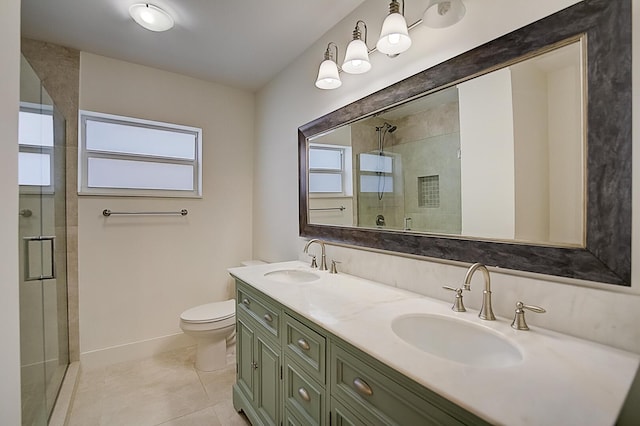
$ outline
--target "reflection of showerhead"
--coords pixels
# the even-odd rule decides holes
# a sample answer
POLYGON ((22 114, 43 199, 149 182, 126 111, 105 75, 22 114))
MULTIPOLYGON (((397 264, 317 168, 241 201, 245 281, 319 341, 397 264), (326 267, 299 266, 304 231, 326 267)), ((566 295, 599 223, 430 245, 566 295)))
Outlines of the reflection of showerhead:
POLYGON ((384 122, 382 126, 377 126, 376 129, 377 132, 382 131, 392 133, 396 131, 397 130, 397 126, 389 124, 390 123, 384 122))

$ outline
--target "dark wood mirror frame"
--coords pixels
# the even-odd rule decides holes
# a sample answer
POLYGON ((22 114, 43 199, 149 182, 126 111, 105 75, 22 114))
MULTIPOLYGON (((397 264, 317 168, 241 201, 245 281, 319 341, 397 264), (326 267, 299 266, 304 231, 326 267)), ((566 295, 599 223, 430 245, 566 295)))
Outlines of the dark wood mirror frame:
POLYGON ((299 170, 299 216, 300 236, 317 238, 344 244, 406 254, 471 263, 478 262, 502 268, 584 280, 630 286, 631 276, 631 231, 632 129, 631 56, 631 0, 585 0, 572 6, 403 80, 302 126, 298 130, 299 170), (419 96, 486 72, 580 34, 587 34, 587 117, 586 248, 568 248, 516 243, 486 241, 462 237, 421 234, 398 231, 310 224, 308 220, 307 139, 419 96))

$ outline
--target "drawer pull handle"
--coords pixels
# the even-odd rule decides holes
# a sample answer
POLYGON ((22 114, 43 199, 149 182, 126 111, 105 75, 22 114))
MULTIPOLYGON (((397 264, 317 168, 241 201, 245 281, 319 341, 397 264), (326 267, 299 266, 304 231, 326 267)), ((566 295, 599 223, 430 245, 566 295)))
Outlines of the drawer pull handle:
POLYGON ((258 368, 258 364, 255 362, 251 362, 251 366, 252 366, 254 370, 258 368))
POLYGON ((269 322, 270 324, 273 320, 272 316, 268 313, 266 313, 263 317, 265 321, 269 322))
POLYGON ((302 349, 306 351, 310 350, 310 346, 308 342, 303 338, 301 338, 297 340, 297 345, 302 349))
POLYGON ((242 302, 245 306, 249 306, 250 304, 250 300, 246 298, 245 297, 242 301, 242 302))
POLYGON ((369 396, 373 395, 373 391, 369 385, 363 380, 359 378, 355 378, 353 382, 353 384, 357 391, 364 395, 369 396))
POLYGON ((312 399, 311 398, 307 390, 302 387, 298 389, 298 393, 299 395, 304 401, 308 402, 312 399))

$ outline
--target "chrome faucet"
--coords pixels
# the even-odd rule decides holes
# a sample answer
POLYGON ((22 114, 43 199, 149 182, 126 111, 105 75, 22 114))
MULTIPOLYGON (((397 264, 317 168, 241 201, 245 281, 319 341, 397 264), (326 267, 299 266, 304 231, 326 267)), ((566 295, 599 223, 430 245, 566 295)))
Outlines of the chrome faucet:
POLYGON ((327 267, 325 249, 325 245, 323 241, 318 239, 310 239, 306 244, 304 248, 304 253, 308 253, 308 249, 311 244, 315 242, 319 244, 321 248, 321 260, 319 270, 324 271, 328 269, 327 267))
POLYGON ((495 320, 495 316, 492 310, 491 299, 490 277, 489 272, 485 265, 479 263, 475 263, 468 269, 464 279, 464 290, 470 290, 470 283, 473 275, 479 268, 483 272, 485 288, 483 292, 483 297, 482 306, 478 315, 481 319, 488 320, 495 320))

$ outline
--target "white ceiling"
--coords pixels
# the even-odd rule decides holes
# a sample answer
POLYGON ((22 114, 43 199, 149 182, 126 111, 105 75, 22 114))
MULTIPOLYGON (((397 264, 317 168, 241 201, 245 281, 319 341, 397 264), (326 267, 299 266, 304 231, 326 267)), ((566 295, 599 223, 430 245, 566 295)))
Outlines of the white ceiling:
MULTIPOLYGON (((251 90, 259 89, 309 47, 327 31, 365 0, 154 0, 149 2, 169 12, 175 20, 175 27, 166 32, 156 33, 138 26, 128 14, 128 7, 139 0, 22 0, 22 36, 50 42, 84 51, 166 70, 235 87, 251 90)), ((321 62, 323 52, 317 54, 321 62)))

